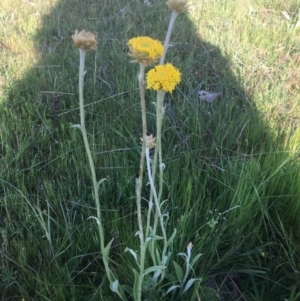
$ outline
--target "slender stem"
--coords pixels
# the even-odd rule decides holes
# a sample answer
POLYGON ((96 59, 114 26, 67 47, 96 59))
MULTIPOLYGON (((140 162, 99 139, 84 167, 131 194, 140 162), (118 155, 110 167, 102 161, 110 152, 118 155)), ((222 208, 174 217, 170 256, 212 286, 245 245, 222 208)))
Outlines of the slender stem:
MULTIPOLYGON (((158 156, 159 158, 159 165, 160 172, 159 187, 158 200, 159 204, 161 199, 162 194, 163 182, 162 154, 161 148, 161 128, 163 116, 163 104, 164 94, 159 96, 159 93, 164 93, 161 91, 157 93, 157 113, 162 112, 159 118, 157 114, 157 136, 160 136, 157 140, 160 146, 156 147, 153 160, 152 177, 154 183, 155 181, 156 171, 158 156), (160 104, 159 101, 160 97, 161 99, 160 104)), ((168 48, 173 27, 178 14, 177 12, 173 11, 171 15, 167 32, 164 43, 164 51, 163 55, 160 59, 160 64, 164 64, 165 58, 168 48)), ((156 232, 158 221, 158 217, 155 212, 155 217, 153 229, 153 234, 157 233, 156 232)), ((153 200, 153 192, 151 189, 149 200, 150 204, 153 200)), ((153 254, 155 248, 155 244, 156 243, 152 242, 151 249, 151 254, 153 254)), ((165 243, 163 254, 167 253, 166 252, 167 244, 165 243)), ((156 263, 155 257, 154 262, 156 263)))
MULTIPOLYGON (((162 194, 163 182, 162 154, 161 143, 161 131, 163 116, 163 102, 165 93, 161 91, 157 92, 156 116, 156 123, 157 137, 156 141, 158 142, 158 148, 156 146, 153 160, 153 164, 152 175, 153 182, 155 182, 156 173, 157 159, 159 156, 159 174, 160 172, 159 187, 158 199, 160 203, 162 194)), ((164 44, 164 52, 162 56, 159 61, 160 65, 164 64, 164 63, 170 40, 173 27, 176 19, 179 13, 172 11, 166 36, 164 44)), ((155 213, 155 217, 153 231, 155 235, 157 225, 157 216, 155 213)), ((152 202, 153 198, 153 193, 151 189, 149 202, 152 202)), ((152 244, 152 252, 154 247, 154 244, 152 244)))
MULTIPOLYGON (((80 49, 80 55, 79 78, 79 92, 80 112, 81 130, 88 159, 92 176, 93 187, 94 191, 94 196, 96 205, 97 213, 97 222, 100 239, 100 244, 101 252, 103 255, 105 249, 104 232, 102 221, 101 213, 101 209, 98 190, 98 185, 96 177, 95 167, 90 147, 88 140, 87 135, 85 124, 84 100, 83 95, 84 71, 86 51, 80 49)), ((103 257, 104 267, 105 265, 106 274, 110 283, 113 281, 112 273, 109 267, 108 261, 103 257)))
POLYGON ((164 51, 163 55, 160 59, 160 64, 164 64, 165 58, 169 45, 171 35, 172 31, 176 18, 178 14, 178 12, 172 11, 170 20, 166 36, 164 43, 164 51))
POLYGON ((139 277, 138 290, 137 301, 140 301, 142 297, 142 291, 143 277, 145 266, 145 259, 146 247, 144 233, 142 218, 141 205, 141 194, 143 182, 144 164, 145 160, 146 146, 146 115, 145 94, 144 81, 145 65, 140 64, 140 69, 138 77, 139 83, 139 91, 141 104, 142 118, 142 129, 143 133, 142 142, 142 151, 140 160, 140 164, 139 177, 136 184, 136 192, 137 210, 139 230, 140 246, 140 266, 139 277))
MULTIPOLYGON (((148 205, 147 221, 145 238, 146 236, 146 239, 149 235, 151 219, 151 216, 153 208, 153 197, 157 199, 157 197, 154 180, 155 180, 155 176, 151 171, 151 163, 149 150, 150 149, 146 148, 146 160, 148 177, 150 184, 151 188, 150 191, 150 195, 148 205)), ((154 266, 158 265, 156 254, 154 251, 156 241, 154 240, 150 240, 150 255, 152 259, 152 262, 154 266)), ((153 226, 152 229, 152 234, 154 234, 153 231, 153 226)), ((148 243, 146 243, 147 245, 148 247, 148 243)))
MULTIPOLYGON (((167 237, 164 225, 160 207, 160 200, 157 194, 154 182, 152 176, 151 172, 150 159, 149 150, 147 147, 146 152, 146 159, 148 176, 151 189, 152 192, 154 197, 156 209, 156 212, 155 219, 159 218, 163 235, 164 241, 164 247, 162 255, 162 259, 163 258, 166 252, 167 242, 167 237)), ((155 254, 152 254, 155 259, 155 254)))
POLYGON ((163 109, 163 103, 165 94, 166 93, 162 91, 158 91, 157 94, 156 117, 156 125, 157 131, 156 144, 156 148, 158 152, 159 178, 159 188, 158 197, 156 198, 154 197, 156 208, 155 220, 154 225, 154 234, 156 231, 157 223, 157 219, 159 219, 161 229, 164 239, 164 246, 162 254, 163 259, 165 255, 167 250, 167 239, 163 217, 161 213, 161 209, 160 207, 162 195, 163 187, 163 173, 162 150, 162 140, 161 142, 162 134, 163 109))
MULTIPOLYGON (((153 191, 151 188, 150 193, 150 197, 148 203, 147 223, 146 225, 145 236, 147 238, 149 236, 151 219, 151 215, 153 208, 153 200, 152 191, 153 191)), ((152 181, 153 177, 152 179, 151 169, 150 156, 149 150, 150 149, 146 148, 146 159, 147 169, 149 181, 152 181), (150 174, 149 172, 150 170, 150 174)), ((153 260, 153 264, 157 266, 155 256, 152 256, 152 253, 151 255, 153 260)))

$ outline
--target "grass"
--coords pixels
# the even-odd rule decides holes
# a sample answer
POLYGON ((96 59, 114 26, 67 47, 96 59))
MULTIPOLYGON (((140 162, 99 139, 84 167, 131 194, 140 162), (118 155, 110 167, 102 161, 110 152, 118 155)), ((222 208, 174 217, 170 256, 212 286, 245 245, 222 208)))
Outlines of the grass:
MULTIPOLYGON (((169 15, 167 8, 161 1, 151 1, 154 5, 148 9, 141 1, 87 1, 83 3, 66 0, 28 2, 3 0, 0 7, 1 32, 0 37, 1 142, 0 209, 0 297, 5 300, 116 300, 107 286, 94 222, 87 217, 95 214, 90 175, 80 133, 70 126, 79 122, 78 99, 78 54, 71 41, 71 35, 75 29, 88 29, 98 34, 97 50, 88 55, 86 64, 85 91, 88 130, 95 158, 98 178, 108 178, 100 193, 107 240, 115 238, 112 250, 114 266, 124 283, 132 282, 133 259, 124 251, 126 247, 138 248, 134 184, 139 165, 141 124, 135 65, 129 63, 126 44, 129 38, 144 34, 163 41, 169 15)), ((184 252, 190 240, 195 245, 192 252, 203 254, 194 272, 203 279, 194 300, 294 300, 299 300, 300 238, 299 110, 300 66, 299 12, 296 0, 211 2, 191 0, 190 14, 179 16, 172 37, 172 46, 166 57, 183 73, 181 86, 166 99, 167 105, 164 127, 165 189, 166 211, 169 215, 169 234, 177 227, 178 235, 174 245, 176 252, 184 252), (223 96, 212 104, 199 102, 196 94, 199 89, 210 91, 222 91, 223 96)), ((154 129, 153 92, 147 92, 149 133, 154 129)))

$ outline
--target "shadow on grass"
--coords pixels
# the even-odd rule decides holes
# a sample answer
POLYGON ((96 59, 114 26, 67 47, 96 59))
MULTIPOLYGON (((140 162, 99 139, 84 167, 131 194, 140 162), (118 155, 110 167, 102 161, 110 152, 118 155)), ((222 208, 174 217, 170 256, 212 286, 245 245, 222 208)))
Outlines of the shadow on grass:
MULTIPOLYGON (((2 299, 55 300, 115 300, 107 288, 94 222, 87 217, 95 214, 90 177, 80 132, 69 126, 79 122, 77 83, 78 71, 78 52, 73 46, 71 37, 75 29, 86 29, 97 33, 98 41, 97 50, 87 55, 85 90, 88 129, 95 156, 98 178, 108 178, 101 192, 106 228, 107 241, 114 237, 115 241, 112 251, 112 258, 122 283, 132 283, 131 268, 134 264, 124 250, 127 245, 137 249, 134 181, 138 170, 141 129, 139 102, 136 77, 138 67, 128 62, 126 42, 133 36, 147 35, 163 41, 168 22, 169 13, 165 5, 154 5, 150 8, 133 2, 121 1, 99 5, 92 1, 76 2, 65 0, 58 2, 49 15, 43 16, 43 26, 34 38, 42 59, 26 73, 22 80, 15 82, 8 99, 1 109, 2 125, 1 228, 3 238, 1 254, 1 283, 2 299)), ((266 300, 290 297, 297 280, 299 248, 293 244, 299 234, 292 227, 299 224, 299 184, 299 177, 294 159, 287 154, 265 123, 250 95, 245 94, 242 80, 233 75, 229 58, 210 42, 201 40, 201 31, 183 14, 177 18, 167 59, 182 71, 182 83, 174 93, 166 97, 166 118, 164 124, 165 191, 170 233, 177 227, 179 235, 174 247, 175 252, 183 252, 189 242, 193 240, 195 253, 203 253, 195 273, 204 279, 200 291, 201 300, 211 300, 219 295, 225 300, 266 300), (223 92, 221 96, 211 104, 199 101, 197 94, 199 90, 223 92)), ((155 132, 153 112, 154 93, 147 91, 148 107, 149 133, 155 132)))

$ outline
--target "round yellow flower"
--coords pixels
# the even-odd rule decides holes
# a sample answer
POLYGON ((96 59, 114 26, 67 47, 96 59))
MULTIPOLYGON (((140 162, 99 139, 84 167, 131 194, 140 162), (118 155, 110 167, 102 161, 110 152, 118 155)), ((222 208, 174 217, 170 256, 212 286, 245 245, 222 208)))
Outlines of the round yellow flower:
POLYGON ((141 36, 143 37, 138 37, 130 39, 127 44, 129 48, 129 52, 128 55, 133 58, 133 62, 143 63, 145 65, 150 65, 156 63, 157 61, 163 54, 164 49, 162 43, 159 41, 146 36, 141 36))
POLYGON ((175 88, 177 84, 181 81, 181 74, 178 69, 173 66, 173 65, 168 63, 168 64, 163 65, 159 65, 150 70, 147 74, 146 80, 147 84, 147 89, 153 89, 157 91, 160 90, 167 92, 172 92, 175 88))

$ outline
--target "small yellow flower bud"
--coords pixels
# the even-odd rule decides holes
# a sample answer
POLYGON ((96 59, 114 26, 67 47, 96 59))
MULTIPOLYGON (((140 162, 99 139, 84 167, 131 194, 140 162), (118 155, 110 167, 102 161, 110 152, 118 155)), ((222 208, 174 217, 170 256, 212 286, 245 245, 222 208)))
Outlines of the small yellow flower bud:
POLYGON ((178 13, 183 12, 187 10, 187 0, 168 0, 166 3, 169 8, 173 11, 177 12, 178 13))
POLYGON ((191 255, 191 249, 192 251, 193 246, 192 242, 190 242, 187 247, 187 255, 189 259, 191 255))
MULTIPOLYGON (((148 136, 146 136, 146 148, 151 149, 156 147, 156 138, 152 136, 154 135, 152 134, 148 136)), ((141 142, 143 142, 143 140, 141 137, 141 142)))
POLYGON ((95 35, 91 32, 87 32, 84 30, 78 32, 78 30, 76 30, 74 35, 72 35, 72 39, 74 43, 75 47, 76 47, 83 50, 88 51, 92 50, 96 44, 97 43, 95 35))

